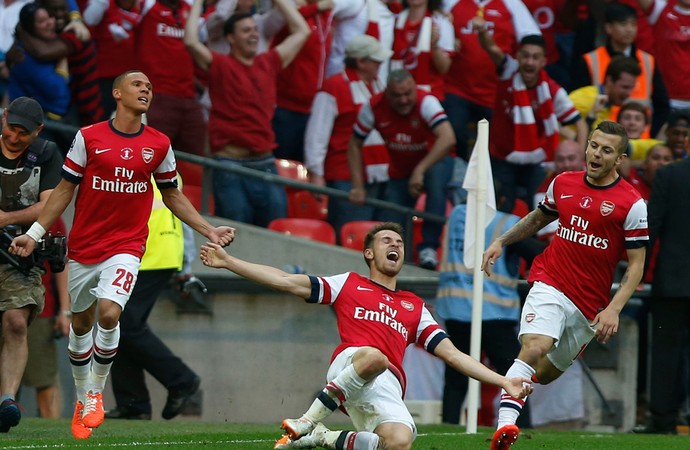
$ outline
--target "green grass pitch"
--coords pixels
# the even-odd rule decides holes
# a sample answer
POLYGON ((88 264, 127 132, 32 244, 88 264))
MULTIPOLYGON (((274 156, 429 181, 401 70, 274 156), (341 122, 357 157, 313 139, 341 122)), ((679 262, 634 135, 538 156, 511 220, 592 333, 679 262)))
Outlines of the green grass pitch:
MULTIPOLYGON (((107 420, 88 440, 78 441, 71 438, 69 421, 65 419, 50 420, 26 418, 8 433, 0 435, 0 448, 20 450, 53 449, 111 449, 134 448, 145 450, 179 449, 200 450, 246 450, 271 449, 280 432, 278 424, 241 424, 207 423, 177 420, 168 422, 152 421, 107 420)), ((518 450, 668 450, 690 449, 690 436, 664 436, 598 433, 524 430, 513 449, 518 450)), ((480 428, 477 434, 469 435, 464 433, 464 428, 445 425, 419 426, 419 434, 413 446, 414 450, 460 450, 489 449, 489 439, 494 429, 480 428)))

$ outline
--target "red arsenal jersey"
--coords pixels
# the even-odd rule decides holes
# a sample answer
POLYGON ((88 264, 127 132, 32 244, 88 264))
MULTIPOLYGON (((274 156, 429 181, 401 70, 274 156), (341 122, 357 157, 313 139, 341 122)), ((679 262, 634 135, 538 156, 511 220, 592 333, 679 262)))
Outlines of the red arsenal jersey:
POLYGON ((143 17, 136 29, 135 42, 135 50, 136 64, 149 78, 155 87, 156 92, 184 98, 193 98, 197 95, 194 83, 194 65, 193 60, 183 41, 185 26, 191 7, 187 2, 180 1, 177 7, 173 8, 157 1, 147 0, 144 7, 143 17))
POLYGON ((487 26, 496 43, 505 53, 514 55, 517 49, 517 45, 524 35, 542 34, 529 11, 521 0, 461 0, 446 1, 452 15, 455 37, 460 44, 460 50, 455 53, 451 67, 445 78, 446 92, 462 97, 482 106, 492 107, 494 102, 496 86, 498 79, 495 65, 491 60, 486 51, 481 48, 477 32, 473 30, 471 20, 479 14, 483 15, 487 26))
POLYGON ((152 174, 159 189, 176 187, 176 165, 169 139, 165 135, 150 127, 143 125, 140 131, 134 134, 124 134, 116 131, 108 120, 81 129, 77 133, 63 165, 63 178, 79 185, 74 211, 75 213, 69 241, 69 258, 84 264, 93 264, 103 261, 116 254, 127 253, 141 258, 144 252, 148 231, 147 223, 152 209, 153 197, 151 182, 152 174))
POLYGON ((614 270, 625 249, 638 248, 647 244, 648 238, 646 205, 637 190, 622 178, 607 186, 594 186, 587 181, 583 171, 562 173, 555 178, 539 206, 544 212, 557 214, 559 222, 554 238, 545 251, 535 259, 530 271, 529 282, 541 281, 560 290, 582 311, 586 318, 593 319, 600 309, 608 305, 614 270))
POLYGON ((437 98, 422 90, 417 87, 417 104, 410 114, 403 116, 395 112, 383 92, 376 95, 360 109, 354 128, 354 133, 362 139, 366 138, 373 129, 379 131, 385 143, 390 157, 389 174, 392 179, 402 179, 410 176, 417 164, 424 158, 435 141, 433 130, 437 125, 447 120, 447 116, 437 98))
POLYGON ((426 308, 422 299, 413 293, 405 291, 392 291, 356 273, 349 272, 329 277, 310 277, 312 281, 312 292, 308 302, 332 306, 336 314, 341 343, 335 350, 332 356, 332 360, 346 348, 368 346, 377 348, 389 359, 394 373, 402 377, 401 383, 405 388, 405 378, 402 362, 406 347, 413 342, 431 352, 441 340, 447 336, 426 308))

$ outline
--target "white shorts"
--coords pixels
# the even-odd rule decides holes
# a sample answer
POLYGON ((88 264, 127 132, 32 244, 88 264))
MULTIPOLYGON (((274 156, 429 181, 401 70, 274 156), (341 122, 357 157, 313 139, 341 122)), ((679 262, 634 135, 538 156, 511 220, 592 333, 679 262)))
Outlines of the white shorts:
POLYGON ((124 309, 136 281, 140 265, 140 259, 130 254, 117 254, 97 264, 82 264, 73 260, 69 260, 68 283, 71 300, 71 310, 76 313, 85 311, 98 299, 105 299, 110 300, 118 304, 124 309))
MULTIPOLYGON (((344 406, 356 430, 372 432, 382 423, 392 422, 406 424, 411 430, 416 438, 416 425, 402 398, 403 394, 401 384, 389 369, 387 370, 372 381, 364 385, 362 390, 347 399, 344 406)), ((338 355, 330 366, 327 375, 327 381, 330 382, 351 363, 354 353, 360 349, 359 347, 351 347, 346 349, 338 355)))
POLYGON ((522 312, 519 337, 528 334, 546 335, 555 339, 554 346, 547 355, 549 359, 558 370, 565 372, 593 338, 596 330, 567 296, 556 288, 541 282, 535 282, 527 297, 522 312))

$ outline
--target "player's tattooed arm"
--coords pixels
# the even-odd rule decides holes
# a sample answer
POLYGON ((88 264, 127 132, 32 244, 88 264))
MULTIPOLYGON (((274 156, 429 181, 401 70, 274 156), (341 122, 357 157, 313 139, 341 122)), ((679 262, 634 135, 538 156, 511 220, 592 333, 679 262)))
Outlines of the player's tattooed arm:
POLYGON ((556 219, 556 216, 547 215, 538 208, 532 211, 524 217, 516 224, 505 233, 498 238, 502 246, 507 246, 531 236, 541 229, 546 225, 556 219))
POLYGON ((491 275, 491 267, 503 252, 502 248, 520 241, 533 235, 547 224, 556 219, 557 216, 547 214, 539 209, 535 209, 528 214, 501 236, 493 241, 482 255, 482 269, 488 277, 491 275))

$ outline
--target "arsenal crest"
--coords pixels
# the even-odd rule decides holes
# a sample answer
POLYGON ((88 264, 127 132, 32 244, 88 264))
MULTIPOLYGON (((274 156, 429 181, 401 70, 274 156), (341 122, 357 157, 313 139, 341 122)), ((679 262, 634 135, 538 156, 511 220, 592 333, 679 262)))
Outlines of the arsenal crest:
POLYGON ((534 313, 528 313, 525 317, 525 319, 527 323, 531 323, 536 317, 536 314, 534 313))
POLYGON ((611 214, 615 208, 615 204, 613 202, 609 201, 604 201, 601 203, 600 210, 602 216, 607 216, 611 214))
POLYGON ((142 157, 145 163, 150 163, 153 159, 154 154, 154 150, 150 148, 144 147, 146 148, 142 148, 142 157))

